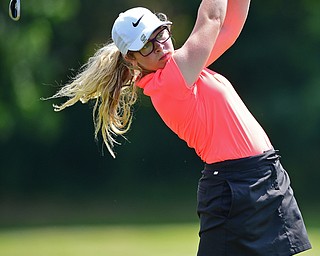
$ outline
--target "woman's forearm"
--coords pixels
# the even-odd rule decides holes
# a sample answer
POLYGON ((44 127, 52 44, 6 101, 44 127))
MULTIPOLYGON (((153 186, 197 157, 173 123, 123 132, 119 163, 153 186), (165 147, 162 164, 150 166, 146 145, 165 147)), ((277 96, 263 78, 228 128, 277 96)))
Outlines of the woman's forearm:
POLYGON ((232 46, 239 36, 243 28, 247 18, 250 4, 250 0, 228 0, 227 13, 222 27, 211 53, 206 66, 210 65, 212 63, 217 59, 227 50, 232 46))
POLYGON ((229 35, 230 36, 231 36, 236 40, 239 35, 240 34, 245 23, 247 18, 250 4, 250 0, 229 0, 228 3, 227 12, 225 20, 223 26, 223 30, 227 30, 229 35))

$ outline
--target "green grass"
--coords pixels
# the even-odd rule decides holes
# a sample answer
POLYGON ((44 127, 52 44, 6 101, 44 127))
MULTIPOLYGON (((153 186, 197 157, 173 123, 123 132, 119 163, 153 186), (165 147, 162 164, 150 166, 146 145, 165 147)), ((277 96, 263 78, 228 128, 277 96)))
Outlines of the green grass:
MULTIPOLYGON (((4 229, 0 231, 0 254, 4 256, 90 256, 151 256, 195 256, 197 248, 198 240, 197 234, 198 228, 198 224, 167 224, 165 225, 116 225, 94 226, 56 227, 26 228, 4 229)), ((316 228, 309 228, 310 239, 313 244, 313 249, 300 255, 307 256, 320 256, 320 229, 316 228)))

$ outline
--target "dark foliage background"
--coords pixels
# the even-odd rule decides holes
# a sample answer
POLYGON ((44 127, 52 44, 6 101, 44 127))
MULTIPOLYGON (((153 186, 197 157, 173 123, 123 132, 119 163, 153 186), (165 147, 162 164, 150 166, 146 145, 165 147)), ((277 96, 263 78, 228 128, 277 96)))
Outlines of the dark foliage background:
MULTIPOLYGON (((1 225, 87 219, 106 221, 121 217, 134 220, 134 216, 161 216, 169 219, 174 216, 179 220, 196 218, 194 211, 196 190, 202 164, 193 151, 164 125, 150 103, 149 99, 142 95, 136 107, 134 124, 125 141, 120 138, 122 145, 116 148, 117 156, 115 161, 102 146, 102 141, 94 142, 91 110, 93 106, 79 104, 60 113, 53 113, 51 101, 40 101, 41 97, 51 96, 57 89, 58 85, 67 81, 95 50, 109 39, 112 24, 119 12, 134 6, 145 6, 154 11, 166 12, 173 22, 173 31, 176 47, 180 47, 191 31, 196 15, 199 1, 184 0, 170 1, 123 0, 117 1, 61 0, 47 0, 41 1, 22 1, 22 16, 19 22, 11 21, 7 14, 7 1, 1 1, 0 8, 0 206, 1 225)), ((233 83, 249 108, 264 127, 276 148, 280 150, 283 165, 290 173, 293 187, 302 207, 310 211, 318 208, 318 185, 320 174, 318 166, 320 137, 320 2, 316 0, 272 0, 268 1, 253 1, 246 26, 236 44, 211 67, 226 76, 233 83)))

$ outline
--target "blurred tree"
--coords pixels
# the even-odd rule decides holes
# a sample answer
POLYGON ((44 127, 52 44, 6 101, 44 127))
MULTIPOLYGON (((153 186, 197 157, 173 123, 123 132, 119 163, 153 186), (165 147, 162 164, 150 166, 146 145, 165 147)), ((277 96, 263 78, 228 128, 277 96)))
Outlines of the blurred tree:
POLYGON ((18 22, 14 22, 8 18, 8 16, 1 12, 0 48, 1 54, 1 82, 0 95, 1 99, 0 108, 1 117, 0 126, 1 131, 0 138, 3 141, 7 141, 13 137, 16 132, 23 132, 27 137, 31 133, 37 138, 44 141, 56 139, 57 135, 58 127, 61 116, 54 115, 48 106, 43 104, 40 100, 41 96, 45 95, 48 90, 48 86, 44 86, 44 81, 53 81, 59 71, 60 60, 54 55, 53 46, 56 39, 55 30, 56 26, 61 26, 74 17, 79 6, 78 0, 66 1, 62 0, 52 1, 47 0, 40 3, 36 1, 29 1, 26 3, 22 3, 22 19, 18 22))
MULTIPOLYGON (((173 22, 173 34, 176 47, 180 47, 191 31, 197 12, 199 1, 167 1, 125 0, 112 2, 80 0, 47 0, 41 1, 29 0, 22 3, 22 14, 19 22, 11 21, 6 12, 8 4, 2 0, 0 15, 0 138, 1 147, 0 176, 0 201, 12 197, 48 195, 79 197, 88 194, 94 195, 143 193, 147 188, 161 194, 165 190, 169 192, 194 193, 194 184, 199 176, 202 165, 193 152, 166 127, 152 107, 148 98, 142 96, 136 107, 135 121, 127 140, 121 140, 122 146, 116 148, 118 158, 114 161, 103 148, 101 139, 96 145, 93 141, 93 130, 91 118, 91 106, 78 106, 58 114, 52 111, 51 102, 43 102, 39 98, 50 96, 57 90, 57 86, 66 82, 97 48, 109 40, 111 27, 119 12, 137 5, 148 7, 152 10, 166 13, 173 22)), ((320 36, 320 2, 316 0, 271 0, 267 2, 253 1, 249 18, 242 34, 234 46, 211 67, 231 80, 248 106, 267 131, 274 145, 283 152, 285 165, 291 173, 297 192, 302 191, 315 201, 312 186, 320 175, 315 165, 319 156, 320 100, 319 46, 320 36)))

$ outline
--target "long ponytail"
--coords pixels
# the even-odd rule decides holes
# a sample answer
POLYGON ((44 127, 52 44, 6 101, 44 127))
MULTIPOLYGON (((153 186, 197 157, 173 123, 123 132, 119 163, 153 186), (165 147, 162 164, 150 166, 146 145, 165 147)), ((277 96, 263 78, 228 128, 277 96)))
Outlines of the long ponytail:
POLYGON ((68 97, 69 99, 64 103, 60 105, 54 105, 54 111, 60 111, 79 102, 86 103, 91 100, 95 101, 93 112, 93 120, 95 128, 95 138, 97 139, 100 131, 101 131, 104 142, 111 155, 115 158, 113 148, 116 141, 115 137, 126 133, 130 128, 132 121, 132 105, 137 101, 137 89, 134 83, 135 71, 132 65, 125 60, 120 52, 117 48, 114 43, 108 43, 97 51, 80 70, 80 72, 73 78, 71 82, 65 85, 54 95, 50 98, 68 97))
MULTIPOLYGON (((101 131, 104 142, 111 155, 116 158, 113 150, 114 144, 118 144, 115 138, 118 135, 124 135, 130 128, 132 121, 132 107, 137 99, 137 88, 135 85, 135 80, 150 72, 132 64, 126 61, 114 43, 110 42, 98 50, 93 57, 89 58, 88 62, 82 66, 79 73, 68 83, 61 88, 56 94, 48 99, 66 97, 70 98, 66 102, 60 105, 54 105, 54 111, 60 111, 79 102, 86 103, 91 100, 95 101, 93 112, 93 120, 95 128, 95 138, 97 139, 100 131, 101 131)), ((161 13, 154 14, 162 21, 168 21, 167 15, 161 13)))

